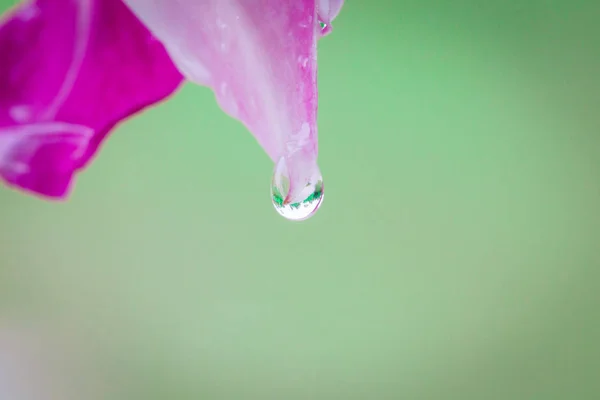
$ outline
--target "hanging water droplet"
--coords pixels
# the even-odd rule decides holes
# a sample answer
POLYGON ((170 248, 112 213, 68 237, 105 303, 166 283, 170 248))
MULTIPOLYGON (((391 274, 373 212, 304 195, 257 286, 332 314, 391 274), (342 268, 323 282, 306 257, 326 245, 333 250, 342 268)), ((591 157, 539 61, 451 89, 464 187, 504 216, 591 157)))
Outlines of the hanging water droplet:
POLYGON ((323 179, 320 173, 316 172, 306 185, 294 198, 290 198, 290 182, 286 164, 286 160, 282 157, 275 167, 271 185, 271 197, 273 205, 278 213, 289 220, 296 221, 301 221, 310 218, 318 209, 323 201, 324 195, 323 179))
POLYGON ((326 23, 322 21, 319 21, 320 28, 320 32, 322 36, 325 36, 331 33, 332 29, 331 25, 326 23))

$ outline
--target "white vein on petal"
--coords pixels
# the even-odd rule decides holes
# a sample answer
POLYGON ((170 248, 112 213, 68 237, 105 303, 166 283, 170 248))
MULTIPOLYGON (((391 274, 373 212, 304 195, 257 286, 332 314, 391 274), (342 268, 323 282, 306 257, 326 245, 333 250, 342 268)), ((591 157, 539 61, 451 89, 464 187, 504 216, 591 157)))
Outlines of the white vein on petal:
MULTIPOLYGON (((77 16, 73 56, 70 64, 62 84, 56 95, 45 111, 42 116, 42 120, 50 120, 54 119, 58 111, 62 106, 71 92, 76 81, 84 59, 89 41, 93 8, 92 4, 93 0, 76 0, 79 5, 77 9, 77 16)), ((119 29, 119 27, 114 28, 119 29)))
POLYGON ((94 132, 91 128, 82 125, 63 122, 41 122, 36 123, 4 127, 0 128, 0 167, 5 175, 9 173, 17 176, 28 172, 29 168, 28 164, 42 144, 64 143, 70 141, 76 146, 76 150, 71 154, 73 161, 80 159, 84 155, 90 140, 93 136, 94 132), (18 146, 19 154, 26 154, 25 159, 19 160, 14 160, 10 153, 15 150, 15 146, 18 146), (35 141, 36 136, 44 139, 41 142, 35 141))

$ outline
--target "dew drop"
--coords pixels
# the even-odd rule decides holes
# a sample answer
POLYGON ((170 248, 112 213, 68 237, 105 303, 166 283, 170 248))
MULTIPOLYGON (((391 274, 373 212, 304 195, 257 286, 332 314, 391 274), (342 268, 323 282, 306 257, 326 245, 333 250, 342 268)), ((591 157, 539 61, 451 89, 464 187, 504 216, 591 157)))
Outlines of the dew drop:
POLYGON ((323 180, 320 172, 315 173, 311 179, 295 198, 289 198, 290 186, 289 176, 287 172, 286 160, 282 157, 275 167, 271 185, 271 195, 272 203, 277 212, 285 218, 292 221, 300 221, 305 220, 313 216, 319 208, 322 203, 324 196, 324 191, 323 180))
POLYGON ((320 32, 322 36, 326 36, 330 34, 332 32, 332 28, 331 25, 326 23, 322 21, 319 21, 320 32))

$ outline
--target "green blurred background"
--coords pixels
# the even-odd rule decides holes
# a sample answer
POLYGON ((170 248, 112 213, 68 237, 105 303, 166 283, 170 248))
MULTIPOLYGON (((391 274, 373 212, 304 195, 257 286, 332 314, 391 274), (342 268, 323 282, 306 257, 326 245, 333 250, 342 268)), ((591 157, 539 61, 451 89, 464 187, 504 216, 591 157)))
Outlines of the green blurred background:
MULTIPOLYGON (((273 164, 243 126, 221 112, 208 88, 187 86, 169 101, 130 120, 116 130, 91 167, 81 174, 68 203, 50 203, 0 187, 0 321, 58 337, 67 344, 51 346, 78 374, 68 376, 91 396, 115 399, 511 399, 600 399, 600 136, 600 2, 564 0, 348 1, 334 25, 334 33, 319 42, 320 128, 320 164, 326 187, 325 204, 313 219, 302 223, 287 222, 272 209, 268 191, 273 164)), ((3 10, 15 2, 0 0, 3 10)))

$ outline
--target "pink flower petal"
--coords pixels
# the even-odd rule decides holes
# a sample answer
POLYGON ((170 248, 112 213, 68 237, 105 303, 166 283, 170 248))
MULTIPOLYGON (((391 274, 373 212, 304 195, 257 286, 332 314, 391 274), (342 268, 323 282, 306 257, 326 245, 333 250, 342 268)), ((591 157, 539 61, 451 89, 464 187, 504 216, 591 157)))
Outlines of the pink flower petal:
POLYGON ((317 172, 317 77, 316 44, 321 32, 319 16, 329 23, 337 14, 342 4, 341 0, 202 0, 152 0, 124 0, 136 14, 162 42, 181 72, 193 82, 211 87, 224 111, 242 122, 252 133, 274 162, 285 156, 290 177, 290 191, 297 193, 317 172))
POLYGON ((319 17, 322 22, 329 24, 334 20, 341 10, 344 0, 317 0, 317 8, 319 17))
POLYGON ((331 32, 331 23, 339 13, 345 0, 317 0, 317 12, 319 19, 324 25, 322 30, 322 34, 325 35, 331 32))
POLYGON ((171 94, 180 84, 182 77, 171 61, 162 44, 156 40, 120 0, 39 0, 23 4, 13 11, 0 26, 0 157, 0 177, 11 185, 50 197, 60 198, 66 195, 75 172, 84 167, 108 133, 118 122, 171 94))

